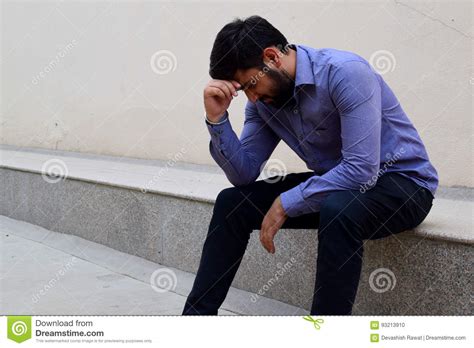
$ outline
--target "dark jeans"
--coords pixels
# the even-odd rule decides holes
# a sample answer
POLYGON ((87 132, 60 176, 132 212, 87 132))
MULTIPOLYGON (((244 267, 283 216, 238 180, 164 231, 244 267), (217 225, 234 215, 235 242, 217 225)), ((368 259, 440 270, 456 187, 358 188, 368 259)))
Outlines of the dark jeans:
MULTIPOLYGON (((377 239, 389 236, 415 227, 423 221, 431 208, 433 197, 430 191, 418 185, 411 180, 397 173, 385 173, 378 180, 375 186, 368 191, 350 190, 333 192, 324 199, 320 211, 287 219, 282 227, 288 229, 318 229, 318 249, 316 279, 311 314, 320 315, 350 315, 357 291, 362 266, 363 244, 365 239, 377 239)), ((291 173, 278 180, 274 179, 265 181, 261 180, 244 186, 227 188, 221 191, 217 198, 194 284, 185 304, 183 315, 216 315, 227 294, 244 254, 252 230, 259 230, 265 214, 279 195, 309 178, 314 172, 291 173)))

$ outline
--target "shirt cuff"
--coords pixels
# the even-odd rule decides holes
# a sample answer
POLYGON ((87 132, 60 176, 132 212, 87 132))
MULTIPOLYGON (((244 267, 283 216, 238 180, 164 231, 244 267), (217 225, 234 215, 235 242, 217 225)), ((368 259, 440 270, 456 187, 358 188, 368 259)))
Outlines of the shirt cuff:
POLYGON ((226 110, 225 113, 221 116, 217 122, 211 122, 208 118, 206 114, 205 117, 205 121, 207 125, 212 126, 217 126, 224 123, 228 121, 228 113, 226 110))
POLYGON ((225 151, 226 143, 225 139, 228 139, 233 130, 229 119, 227 110, 224 115, 220 118, 219 122, 222 122, 218 124, 213 124, 208 121, 206 116, 205 121, 212 140, 212 142, 221 152, 225 151))
POLYGON ((307 213, 311 213, 311 209, 306 203, 299 185, 287 191, 280 194, 280 197, 283 209, 284 209, 286 214, 290 217, 295 217, 307 213))

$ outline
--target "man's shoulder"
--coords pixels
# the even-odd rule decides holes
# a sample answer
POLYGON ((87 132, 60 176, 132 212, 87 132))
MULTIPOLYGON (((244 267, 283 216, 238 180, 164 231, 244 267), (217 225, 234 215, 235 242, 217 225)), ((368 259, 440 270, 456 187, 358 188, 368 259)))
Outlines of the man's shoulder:
POLYGON ((338 67, 342 65, 347 62, 353 61, 357 61, 362 62, 368 64, 367 60, 358 54, 354 52, 333 48, 315 48, 303 45, 298 46, 306 51, 311 61, 316 65, 329 65, 338 67))

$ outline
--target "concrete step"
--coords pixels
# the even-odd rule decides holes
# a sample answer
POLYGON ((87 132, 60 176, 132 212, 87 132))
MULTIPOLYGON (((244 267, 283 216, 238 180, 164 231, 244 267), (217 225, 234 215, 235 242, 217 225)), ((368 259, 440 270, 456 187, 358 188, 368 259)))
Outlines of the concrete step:
MULTIPOLYGON (((154 161, 2 146, 1 151, 0 176, 2 180, 1 191, 0 214, 42 226, 49 230, 77 236, 170 267, 193 273, 197 270, 201 249, 212 213, 212 205, 218 193, 224 188, 231 186, 219 168, 168 161, 154 161), (56 165, 68 178, 54 183, 47 177, 41 175, 45 167, 56 165)), ((363 270, 353 314, 404 315, 449 315, 472 314, 471 281, 473 250, 472 218, 473 214, 472 189, 440 188, 432 210, 424 223, 414 230, 391 237, 366 243, 363 270), (382 291, 371 281, 379 276, 389 277, 390 287, 382 291)), ((278 251, 275 255, 267 254, 260 245, 257 232, 252 234, 248 249, 233 284, 237 288, 256 293, 308 310, 311 304, 316 266, 317 234, 314 230, 281 230, 276 240, 278 251)))
MULTIPOLYGON (((1 257, 0 280, 1 295, 0 310, 1 315, 16 314, 47 315, 181 315, 186 298, 192 286, 194 275, 172 267, 168 267, 74 236, 47 230, 39 226, 6 217, 0 215, 0 253, 1 257)), ((219 311, 219 315, 306 315, 306 310, 271 299, 262 297, 256 302, 249 306, 252 293, 231 287, 228 297, 219 311)))

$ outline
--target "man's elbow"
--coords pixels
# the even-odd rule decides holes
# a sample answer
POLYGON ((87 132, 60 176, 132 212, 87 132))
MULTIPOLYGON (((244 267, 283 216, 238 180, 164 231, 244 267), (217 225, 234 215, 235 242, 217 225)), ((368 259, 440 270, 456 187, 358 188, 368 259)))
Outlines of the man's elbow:
POLYGON ((257 176, 251 175, 239 175, 235 177, 229 177, 228 175, 228 179, 233 186, 238 187, 245 186, 255 182, 258 177, 258 174, 257 176))
POLYGON ((375 186, 381 173, 379 171, 379 164, 367 164, 367 163, 358 170, 354 176, 354 180, 360 191, 364 192, 375 186))
POLYGON ((242 187, 250 184, 254 182, 255 180, 254 181, 238 179, 237 180, 229 178, 228 177, 229 182, 235 187, 242 187))

